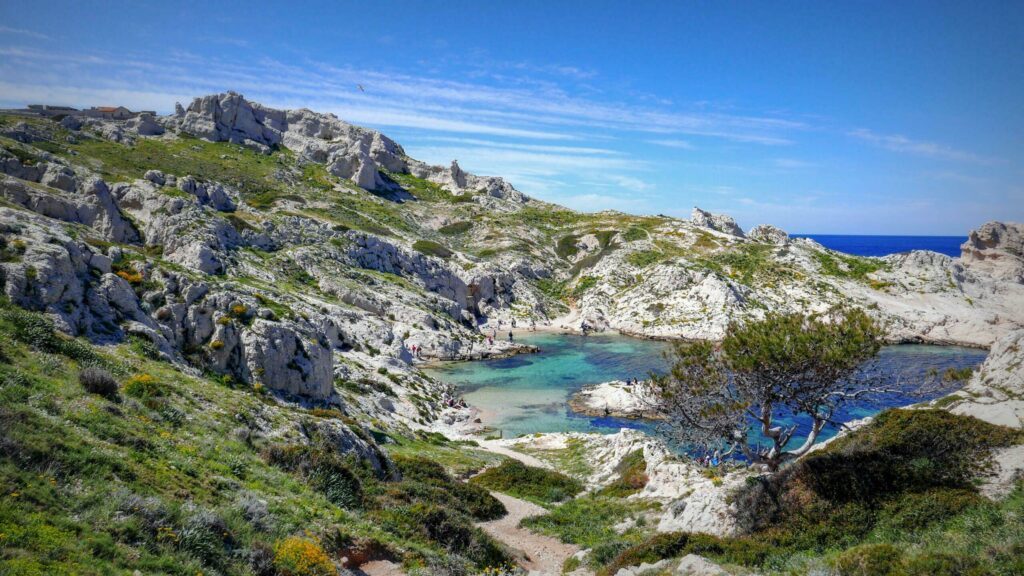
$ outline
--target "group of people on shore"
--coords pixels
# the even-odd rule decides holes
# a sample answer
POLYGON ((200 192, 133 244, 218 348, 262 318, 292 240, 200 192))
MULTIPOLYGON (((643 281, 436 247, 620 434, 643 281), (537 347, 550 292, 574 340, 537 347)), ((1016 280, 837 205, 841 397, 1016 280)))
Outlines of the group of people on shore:
POLYGON ((702 456, 695 459, 703 468, 711 468, 718 467, 722 461, 721 453, 718 449, 711 453, 706 453, 702 456))
POLYGON ((468 405, 463 397, 459 396, 457 398, 449 394, 445 393, 442 398, 442 403, 445 407, 452 408, 458 408, 463 409, 468 407, 468 405))

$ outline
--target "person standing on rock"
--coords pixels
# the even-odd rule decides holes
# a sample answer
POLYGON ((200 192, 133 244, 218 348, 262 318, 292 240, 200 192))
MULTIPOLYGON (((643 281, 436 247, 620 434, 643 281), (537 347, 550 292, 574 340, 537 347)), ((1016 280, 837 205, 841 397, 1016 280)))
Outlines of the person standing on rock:
POLYGON ((508 337, 509 342, 513 342, 513 332, 509 330, 508 337))

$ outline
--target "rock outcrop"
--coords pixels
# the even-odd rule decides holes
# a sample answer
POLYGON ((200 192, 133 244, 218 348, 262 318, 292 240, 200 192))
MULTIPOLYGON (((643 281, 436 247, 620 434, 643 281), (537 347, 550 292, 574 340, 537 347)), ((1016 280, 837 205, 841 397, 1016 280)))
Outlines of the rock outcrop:
POLYGON ((772 244, 782 245, 789 241, 789 235, 783 230, 777 227, 770 225, 762 224, 754 227, 747 232, 747 237, 754 241, 772 244))
POLYGON ((972 416, 994 424, 1020 429, 1024 427, 1024 329, 1010 333, 996 341, 985 361, 972 377, 965 387, 942 401, 953 413, 972 416))
POLYGON ((743 231, 731 216, 720 214, 713 214, 694 206, 691 216, 691 222, 696 226, 713 230, 734 236, 740 237, 744 237, 743 231))
POLYGON ((633 384, 621 381, 611 381, 603 383, 584 387, 570 398, 569 405, 574 412, 588 416, 603 417, 612 417, 632 419, 660 419, 655 406, 655 400, 645 393, 645 383, 633 384))
POLYGON ((961 247, 961 260, 964 266, 996 278, 1024 284, 1024 225, 1016 223, 989 222, 970 233, 968 239, 961 247))

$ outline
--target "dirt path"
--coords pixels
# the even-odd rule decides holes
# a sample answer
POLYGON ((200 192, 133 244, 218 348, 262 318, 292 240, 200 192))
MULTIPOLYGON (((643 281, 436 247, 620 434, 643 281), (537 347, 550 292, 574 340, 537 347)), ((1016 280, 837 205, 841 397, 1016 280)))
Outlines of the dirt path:
POLYGON ((551 469, 549 464, 529 455, 514 450, 502 444, 500 440, 477 440, 480 448, 518 461, 528 466, 551 469))
POLYGON ((578 551, 578 547, 519 527, 520 521, 525 518, 544 514, 548 511, 535 504, 500 493, 492 492, 493 496, 503 503, 508 511, 506 516, 497 520, 477 524, 481 529, 500 542, 521 553, 521 565, 532 573, 555 576, 561 574, 563 562, 578 551))
POLYGON ((379 560, 366 563, 361 566, 352 572, 358 576, 405 576, 405 572, 402 570, 400 565, 386 560, 379 560))

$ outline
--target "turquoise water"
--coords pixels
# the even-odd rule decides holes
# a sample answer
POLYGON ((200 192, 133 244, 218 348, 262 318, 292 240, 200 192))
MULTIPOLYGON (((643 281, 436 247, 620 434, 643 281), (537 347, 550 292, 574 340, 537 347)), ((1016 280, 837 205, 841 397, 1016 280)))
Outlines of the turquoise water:
MULTIPOLYGON (((502 431, 504 437, 540 432, 584 431, 612 433, 623 427, 638 428, 656 434, 657 430, 649 423, 607 417, 595 418, 576 415, 569 410, 566 400, 582 386, 618 379, 645 378, 648 372, 664 370, 667 365, 662 355, 669 347, 668 343, 611 335, 582 336, 550 334, 529 334, 518 339, 541 347, 540 353, 496 360, 447 364, 430 370, 432 376, 457 386, 470 404, 480 409, 482 422, 502 431)), ((941 346, 903 345, 886 347, 880 352, 879 363, 883 371, 899 374, 900 382, 919 382, 930 369, 941 371, 949 367, 975 366, 985 359, 985 351, 975 349, 941 346)), ((890 394, 878 399, 849 405, 837 418, 842 422, 871 415, 886 407, 907 405, 923 399, 909 394, 890 394)), ((796 422, 801 428, 805 423, 780 413, 780 422, 796 422)), ((834 430, 825 430, 824 437, 834 434, 834 430)))

